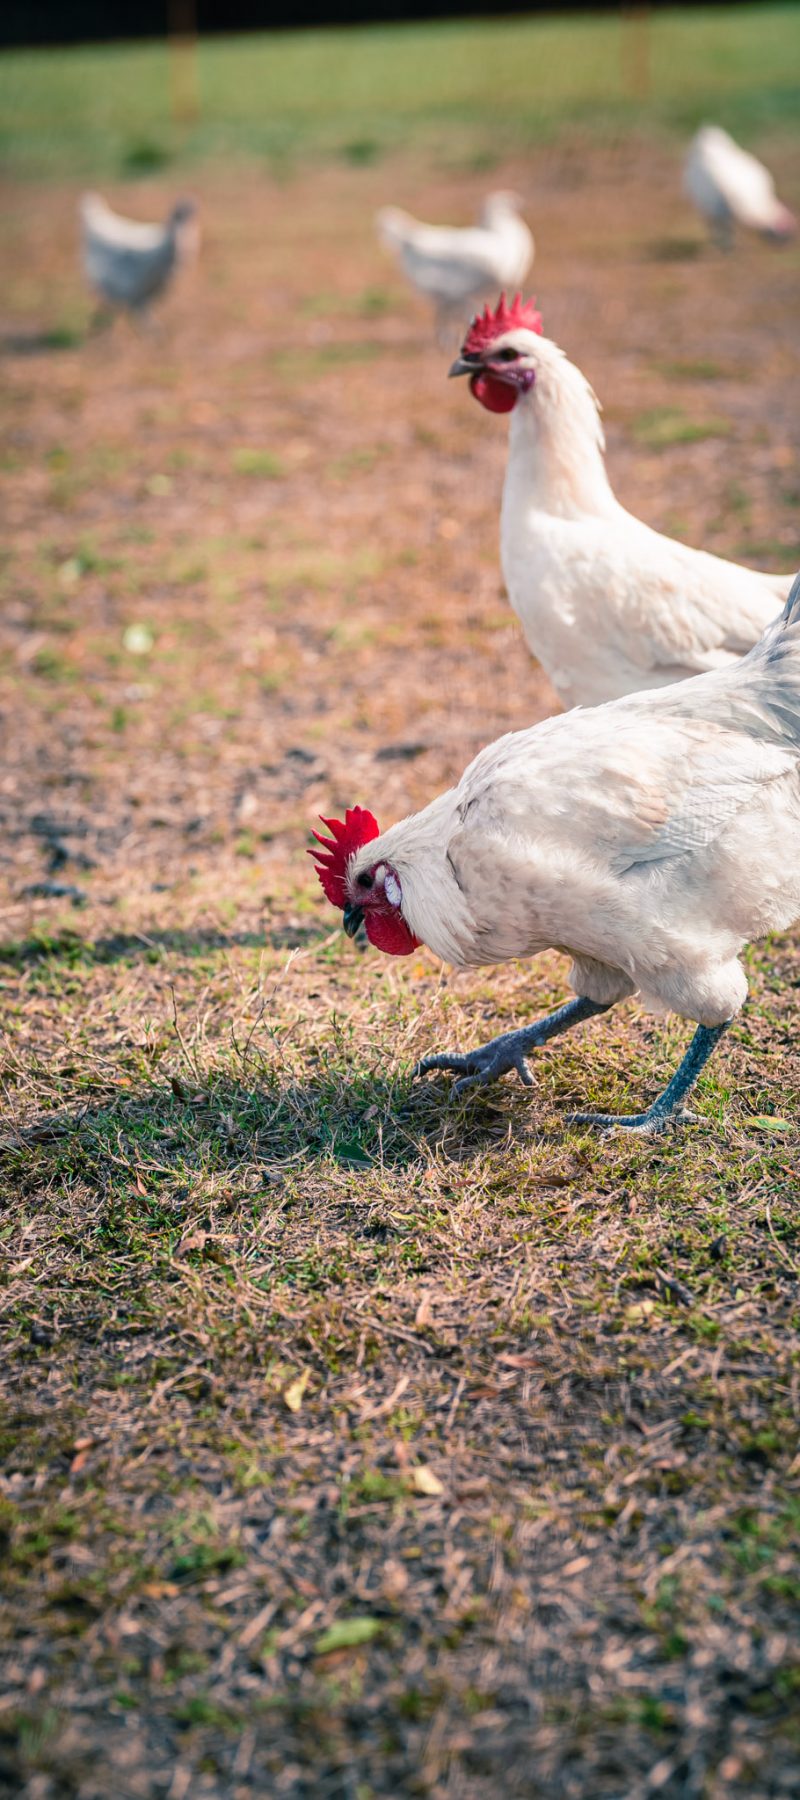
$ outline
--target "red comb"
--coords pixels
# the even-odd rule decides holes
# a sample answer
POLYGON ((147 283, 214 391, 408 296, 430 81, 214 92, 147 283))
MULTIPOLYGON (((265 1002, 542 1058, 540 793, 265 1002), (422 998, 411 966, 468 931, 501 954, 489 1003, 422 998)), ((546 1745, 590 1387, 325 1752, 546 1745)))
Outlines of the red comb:
POLYGON ((487 303, 482 314, 474 318, 462 347, 464 352, 479 353, 491 346, 497 338, 514 329, 525 328, 539 334, 543 333, 542 318, 533 301, 523 302, 521 294, 517 294, 509 307, 506 301, 506 295, 502 292, 496 311, 492 312, 487 303))
POLYGON ((369 810, 358 807, 346 810, 344 821, 322 818, 322 822, 332 834, 329 839, 314 831, 313 835, 323 849, 307 851, 317 862, 317 873, 324 891, 331 903, 343 910, 347 903, 345 880, 347 864, 356 849, 380 835, 379 825, 369 810))

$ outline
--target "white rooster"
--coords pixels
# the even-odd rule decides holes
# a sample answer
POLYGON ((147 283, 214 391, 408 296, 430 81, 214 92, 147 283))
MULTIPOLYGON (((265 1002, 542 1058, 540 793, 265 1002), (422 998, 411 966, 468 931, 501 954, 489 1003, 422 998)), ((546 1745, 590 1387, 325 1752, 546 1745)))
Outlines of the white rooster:
POLYGON ((480 752, 455 787, 381 835, 372 814, 355 807, 342 822, 323 820, 332 834, 314 854, 324 892, 344 913, 344 928, 352 937, 364 922, 368 940, 391 955, 409 954, 421 941, 454 967, 486 966, 558 946, 573 956, 571 981, 577 997, 534 1025, 500 1035, 472 1053, 426 1056, 419 1069, 456 1072, 460 1091, 514 1071, 531 1086, 526 1058, 550 1038, 638 991, 643 1003, 698 1022, 689 1050, 663 1093, 640 1114, 574 1114, 577 1121, 655 1134, 680 1118, 689 1089, 747 996, 747 981, 738 956, 746 942, 792 925, 800 909, 800 575, 782 614, 744 660, 655 693, 636 694, 593 710, 572 712, 505 736, 480 752))
POLYGON ((555 344, 541 335, 541 319, 531 303, 506 304, 504 295, 494 313, 487 308, 473 323, 450 375, 469 375, 472 395, 490 412, 511 412, 509 455, 501 510, 501 560, 507 590, 531 648, 566 706, 597 703, 733 663, 751 647, 786 598, 792 577, 756 572, 665 537, 628 513, 614 496, 605 468, 603 435, 596 398, 586 379, 555 344))
POLYGON ((128 219, 114 212, 99 194, 85 192, 80 201, 83 266, 88 281, 103 301, 112 306, 123 307, 140 316, 167 285, 178 262, 189 251, 193 239, 195 206, 191 200, 183 199, 176 204, 165 224, 146 224, 128 219))
POLYGON ((424 224, 399 208, 385 207, 375 216, 380 239, 397 257, 412 284, 435 305, 437 336, 447 342, 448 333, 463 323, 478 300, 502 287, 522 286, 533 261, 534 238, 519 213, 521 203, 517 195, 500 190, 486 198, 477 226, 462 228, 424 224))
POLYGON ((706 125, 699 130, 691 142, 684 167, 684 188, 687 195, 709 224, 713 236, 722 248, 731 248, 735 224, 779 241, 791 237, 798 223, 789 209, 778 200, 772 175, 753 155, 745 151, 721 127, 706 125))

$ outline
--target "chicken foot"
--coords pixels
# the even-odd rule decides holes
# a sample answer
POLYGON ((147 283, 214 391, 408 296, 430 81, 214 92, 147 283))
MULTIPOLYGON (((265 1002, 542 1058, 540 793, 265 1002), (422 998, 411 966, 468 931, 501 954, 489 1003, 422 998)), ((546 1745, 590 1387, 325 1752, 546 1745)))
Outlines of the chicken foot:
POLYGON ((532 1050, 584 1020, 608 1010, 608 1003, 596 1003, 585 997, 577 997, 528 1027, 498 1035, 483 1046, 466 1054, 440 1053, 423 1057, 414 1070, 417 1076, 436 1070, 446 1070, 460 1075, 453 1092, 460 1094, 475 1086, 486 1086, 508 1072, 515 1071, 525 1086, 532 1087, 533 1081, 526 1059, 532 1050))
POLYGON ((599 1126, 608 1132, 620 1127, 642 1135, 654 1136, 692 1117, 683 1107, 683 1101, 693 1087, 721 1037, 728 1030, 731 1020, 713 1027, 699 1025, 677 1070, 663 1091, 645 1111, 637 1114, 619 1115, 597 1112, 578 1112, 568 1115, 570 1123, 599 1126))

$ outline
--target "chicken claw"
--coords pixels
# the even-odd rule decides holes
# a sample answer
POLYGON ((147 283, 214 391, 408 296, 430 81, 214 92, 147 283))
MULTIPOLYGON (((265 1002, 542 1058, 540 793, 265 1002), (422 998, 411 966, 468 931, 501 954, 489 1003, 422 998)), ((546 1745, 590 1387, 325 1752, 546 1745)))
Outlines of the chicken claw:
POLYGON ((664 1090, 643 1113, 618 1115, 601 1112, 578 1112, 567 1115, 570 1124, 599 1126, 604 1137, 620 1128, 642 1136, 658 1136, 671 1129, 676 1131, 679 1125, 696 1121, 696 1115, 686 1109, 683 1102, 698 1078, 719 1040, 729 1026, 729 1021, 713 1027, 699 1025, 677 1070, 664 1090))
POLYGON ((599 1127, 601 1138, 610 1138, 618 1129, 644 1137, 658 1137, 670 1130, 676 1132, 679 1126, 698 1122, 698 1114, 679 1106, 668 1112, 659 1112, 655 1104, 640 1114, 617 1115, 597 1112, 575 1112, 567 1115, 567 1123, 577 1125, 590 1125, 599 1127))
POLYGON ((486 1086, 510 1071, 516 1072, 525 1087, 533 1087, 533 1081, 523 1049, 513 1049, 513 1038, 526 1035, 522 1033, 510 1033, 492 1040, 486 1045, 467 1054, 441 1053, 425 1057, 415 1066, 414 1075, 423 1075, 435 1070, 445 1070, 460 1075, 460 1079, 455 1083, 454 1092, 460 1094, 475 1086, 486 1086))
POLYGON ((527 1062, 528 1053, 583 1020, 607 1010, 607 1006, 579 996, 530 1026, 499 1035, 485 1045, 465 1054, 443 1052, 422 1058, 414 1070, 414 1075, 422 1075, 434 1070, 445 1070, 460 1075, 453 1092, 460 1094, 475 1086, 486 1086, 507 1073, 516 1072, 525 1087, 533 1087, 533 1080, 527 1062))

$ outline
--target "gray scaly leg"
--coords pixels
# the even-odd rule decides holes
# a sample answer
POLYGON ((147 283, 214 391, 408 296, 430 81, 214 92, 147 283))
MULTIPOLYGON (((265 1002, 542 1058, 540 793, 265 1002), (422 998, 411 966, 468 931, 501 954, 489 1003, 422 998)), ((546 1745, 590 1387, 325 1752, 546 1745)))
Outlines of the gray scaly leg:
POLYGON ((442 1053, 424 1057, 416 1067, 415 1074, 420 1075, 439 1069, 454 1072, 461 1077, 455 1084, 455 1093, 461 1093, 474 1086, 485 1086, 512 1070, 518 1074, 524 1085, 530 1087, 534 1084, 526 1060, 530 1051, 584 1020, 608 1010, 608 1004, 598 1004, 582 996, 565 1004, 533 1025, 500 1035, 476 1050, 465 1054, 442 1053))
POLYGON ((727 1031, 731 1020, 711 1028, 699 1025, 679 1067, 664 1090, 645 1112, 637 1114, 621 1115, 593 1112, 580 1112, 569 1115, 570 1122, 576 1124, 591 1124, 609 1130, 619 1127, 645 1135, 656 1135, 677 1124, 685 1116, 682 1103, 694 1085, 721 1037, 727 1031))

